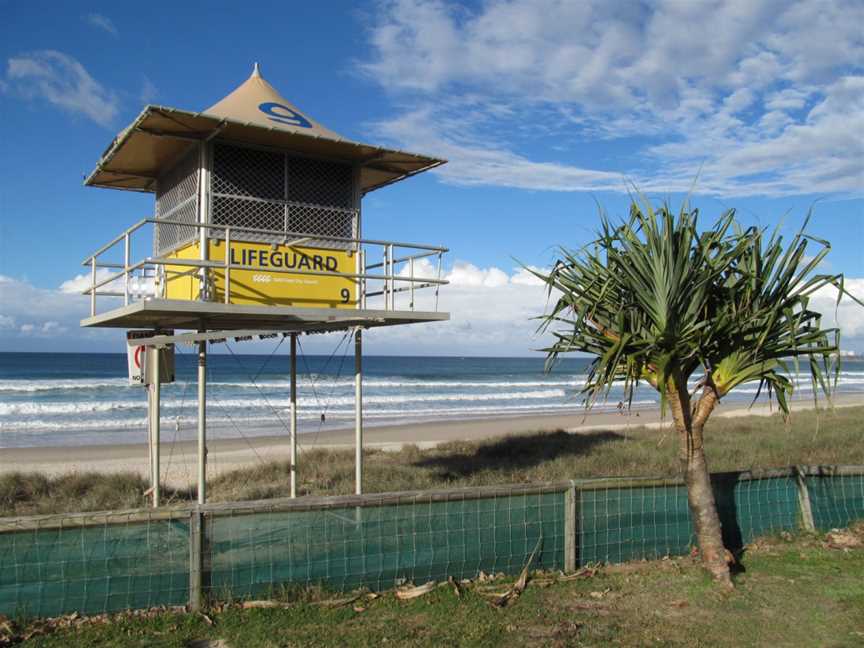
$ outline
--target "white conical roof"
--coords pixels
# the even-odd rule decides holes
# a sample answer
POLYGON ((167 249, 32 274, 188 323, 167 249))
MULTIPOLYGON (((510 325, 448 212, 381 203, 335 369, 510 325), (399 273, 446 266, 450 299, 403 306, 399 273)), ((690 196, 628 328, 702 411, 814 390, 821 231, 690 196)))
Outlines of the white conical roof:
POLYGON ((297 133, 325 137, 331 139, 343 139, 338 134, 318 123, 285 98, 261 76, 257 62, 249 78, 228 95, 205 111, 205 114, 218 116, 240 122, 297 133))

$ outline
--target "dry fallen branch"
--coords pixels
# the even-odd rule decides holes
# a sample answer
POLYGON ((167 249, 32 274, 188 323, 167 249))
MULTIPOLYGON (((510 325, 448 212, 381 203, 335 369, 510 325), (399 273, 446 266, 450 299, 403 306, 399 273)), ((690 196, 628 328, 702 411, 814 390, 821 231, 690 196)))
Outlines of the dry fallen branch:
POLYGON ((244 601, 241 606, 244 609, 264 609, 283 608, 290 607, 288 603, 270 600, 252 600, 250 601, 244 601))
POLYGON ((596 575, 599 570, 595 567, 586 566, 571 574, 558 576, 556 580, 559 581, 564 582, 576 580, 584 578, 590 578, 596 575))
MULTIPOLYGON (((252 600, 245 601, 240 605, 244 609, 285 609, 293 607, 296 603, 272 600, 252 600)), ((311 604, 321 606, 327 608, 334 608, 352 604, 362 597, 364 593, 357 593, 348 597, 337 599, 330 599, 312 602, 311 604)))
POLYGON ((523 568, 517 580, 509 590, 501 594, 495 596, 491 602, 496 607, 505 607, 509 605, 520 596, 527 586, 530 567, 540 547, 542 540, 541 536, 523 568))
POLYGON ((457 598, 461 598, 462 594, 462 587, 452 576, 448 577, 448 582, 452 587, 455 594, 457 598))
POLYGON ((410 600, 424 595, 432 591, 437 587, 437 583, 434 580, 420 586, 404 588, 400 588, 395 591, 395 596, 400 600, 410 600))
POLYGON ((340 607, 351 604, 361 598, 362 594, 359 593, 351 596, 339 599, 332 599, 316 602, 313 604, 328 608, 333 608, 340 607))
POLYGON ((863 544, 858 537, 848 530, 833 529, 826 534, 826 541, 825 546, 832 549, 836 549, 845 550, 859 547, 863 544))

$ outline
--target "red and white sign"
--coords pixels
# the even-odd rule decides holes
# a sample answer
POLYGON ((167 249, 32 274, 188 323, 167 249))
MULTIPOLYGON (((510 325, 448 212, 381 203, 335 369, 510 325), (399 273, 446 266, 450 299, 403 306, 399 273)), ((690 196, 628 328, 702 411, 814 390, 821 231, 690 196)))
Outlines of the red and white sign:
POLYGON ((173 383, 175 378, 174 344, 169 344, 159 347, 157 352, 154 347, 135 344, 135 340, 144 340, 153 338, 156 334, 172 336, 174 331, 137 330, 135 331, 127 331, 127 353, 129 380, 131 385, 148 385, 156 381, 156 377, 148 374, 148 357, 152 359, 154 353, 159 352, 159 383, 173 383))
MULTIPOLYGON (((127 344, 128 371, 130 384, 135 385, 142 385, 146 384, 146 359, 147 355, 145 346, 136 346, 127 344)), ((153 331, 127 331, 127 341, 147 337, 153 337, 153 331)))

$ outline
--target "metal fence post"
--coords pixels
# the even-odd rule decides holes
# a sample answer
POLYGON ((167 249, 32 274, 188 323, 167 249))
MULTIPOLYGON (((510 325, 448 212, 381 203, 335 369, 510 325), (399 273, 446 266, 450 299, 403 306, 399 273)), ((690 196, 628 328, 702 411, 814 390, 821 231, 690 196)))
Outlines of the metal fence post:
POLYGON ((130 264, 130 253, 131 249, 130 242, 130 235, 128 231, 124 235, 124 305, 129 305, 130 297, 130 272, 129 268, 130 264))
POLYGON ((413 312, 414 308, 414 303, 415 299, 414 294, 415 287, 414 278, 414 258, 412 257, 409 261, 410 287, 410 308, 413 312))
POLYGON ((190 513, 189 526, 189 547, 190 551, 189 574, 189 610, 194 611, 200 611, 203 606, 203 538, 204 534, 203 523, 203 513, 197 508, 190 513))
POLYGON ((564 571, 567 573, 575 572, 577 568, 577 521, 577 507, 578 495, 576 482, 571 480, 570 485, 565 492, 564 531, 565 536, 564 543, 564 571))
POLYGON ((90 303, 90 309, 91 317, 95 317, 96 313, 96 286, 97 274, 96 257, 94 256, 90 258, 91 274, 90 303))
POLYGON ((355 330, 354 340, 355 342, 355 400, 354 404, 355 408, 355 492, 358 496, 362 494, 363 472, 363 404, 362 381, 362 329, 358 326, 355 330))
POLYGON ((797 489, 803 529, 812 532, 816 530, 809 493, 806 481, 806 474, 804 468, 797 465, 793 467, 797 489))
POLYGON ((384 310, 389 309, 389 290, 390 286, 388 276, 389 265, 388 256, 388 245, 383 245, 383 257, 382 261, 383 275, 384 277, 382 290, 384 299, 384 310))
POLYGON ((389 268, 387 273, 390 277, 389 284, 390 287, 389 292, 389 304, 386 309, 391 311, 395 310, 395 292, 396 288, 394 256, 394 246, 390 243, 387 247, 388 251, 389 268))
MULTIPOLYGON (((367 278, 364 276, 360 281, 360 309, 366 309, 367 278)), ((367 275, 366 264, 366 251, 361 248, 359 252, 360 264, 360 274, 367 275)))
POLYGON ((231 304, 230 296, 231 284, 231 266, 232 262, 231 257, 231 230, 229 226, 225 230, 225 247, 224 272, 225 276, 224 285, 224 304, 231 304))
MULTIPOLYGON (((437 269, 437 273, 436 278, 441 281, 442 265, 442 253, 438 251, 437 269)), ((438 312, 438 304, 440 284, 436 284, 435 288, 434 303, 434 312, 438 312)))

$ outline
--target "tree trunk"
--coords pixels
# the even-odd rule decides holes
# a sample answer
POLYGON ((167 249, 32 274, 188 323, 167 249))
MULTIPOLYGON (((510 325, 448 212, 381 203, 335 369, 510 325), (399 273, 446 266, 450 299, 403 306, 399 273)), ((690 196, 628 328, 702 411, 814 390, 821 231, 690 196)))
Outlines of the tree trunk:
POLYGON ((673 417, 679 436, 679 456, 688 493, 688 501, 701 558, 704 566, 718 582, 727 587, 732 587, 729 565, 726 559, 727 554, 722 539, 721 527, 704 452, 703 439, 704 424, 716 404, 716 396, 712 390, 706 390, 699 402, 696 412, 691 416, 690 398, 685 384, 683 388, 669 388, 669 396, 673 417))

